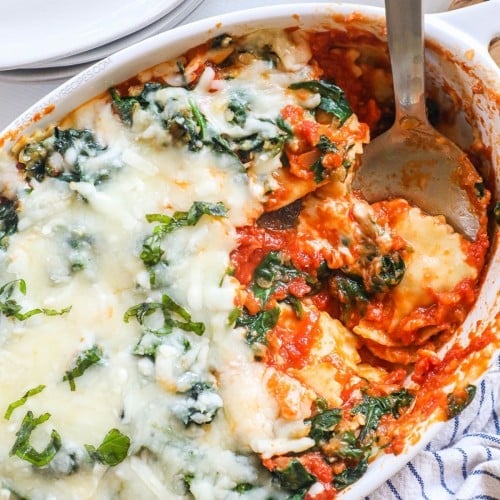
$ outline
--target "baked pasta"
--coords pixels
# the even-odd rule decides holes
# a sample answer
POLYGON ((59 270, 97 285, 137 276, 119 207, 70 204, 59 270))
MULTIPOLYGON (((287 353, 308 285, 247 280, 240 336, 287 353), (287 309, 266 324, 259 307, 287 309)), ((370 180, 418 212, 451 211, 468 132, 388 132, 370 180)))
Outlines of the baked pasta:
POLYGON ((430 216, 401 198, 369 204, 350 188, 364 144, 390 122, 390 73, 382 44, 367 34, 270 29, 239 36, 221 35, 175 59, 153 67, 84 104, 55 125, 20 139, 1 159, 0 238, 0 386, 0 481, 2 498, 59 499, 215 499, 250 498, 330 499, 361 477, 379 453, 400 453, 411 431, 428 417, 448 419, 468 404, 475 390, 464 380, 452 383, 453 361, 489 347, 492 340, 485 334, 466 349, 452 348, 443 359, 436 352, 451 339, 475 301, 488 246, 486 210, 490 196, 479 177, 474 180, 482 224, 476 241, 469 241, 453 230, 441 216, 430 216))

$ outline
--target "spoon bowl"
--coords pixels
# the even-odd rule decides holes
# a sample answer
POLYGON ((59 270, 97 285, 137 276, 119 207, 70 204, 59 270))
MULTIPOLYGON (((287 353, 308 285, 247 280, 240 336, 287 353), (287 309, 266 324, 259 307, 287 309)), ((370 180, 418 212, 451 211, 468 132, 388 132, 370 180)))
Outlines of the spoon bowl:
POLYGON ((370 202, 400 197, 406 199, 431 215, 443 215, 451 226, 470 240, 475 240, 480 227, 480 212, 477 201, 482 180, 465 153, 430 125, 426 117, 424 83, 424 51, 422 31, 422 13, 421 0, 385 0, 388 38, 394 86, 396 117, 395 122, 389 130, 375 139, 366 147, 353 182, 354 189, 359 191, 370 202))

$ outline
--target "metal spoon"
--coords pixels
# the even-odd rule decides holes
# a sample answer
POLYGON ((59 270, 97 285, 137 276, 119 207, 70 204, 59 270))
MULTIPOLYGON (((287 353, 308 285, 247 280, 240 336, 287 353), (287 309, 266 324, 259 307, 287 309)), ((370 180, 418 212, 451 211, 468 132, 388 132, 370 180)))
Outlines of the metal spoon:
POLYGON ((423 21, 421 0, 385 0, 389 49, 392 69, 395 98, 395 122, 389 130, 375 139, 366 147, 361 159, 361 164, 352 184, 370 202, 399 197, 405 198, 431 215, 444 215, 448 223, 471 240, 475 239, 479 229, 479 215, 472 201, 475 182, 480 182, 480 178, 464 152, 430 125, 426 116, 424 86, 424 66, 423 21))

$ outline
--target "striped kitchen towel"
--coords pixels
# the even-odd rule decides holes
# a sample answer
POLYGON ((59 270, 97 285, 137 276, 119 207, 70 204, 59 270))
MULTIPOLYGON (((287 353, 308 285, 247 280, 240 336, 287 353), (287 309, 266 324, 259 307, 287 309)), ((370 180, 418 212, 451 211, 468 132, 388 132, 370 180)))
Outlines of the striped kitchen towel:
POLYGON ((492 367, 477 387, 476 396, 470 405, 459 415, 445 425, 434 439, 411 461, 403 469, 370 495, 366 500, 419 500, 500 500, 500 354, 492 367))

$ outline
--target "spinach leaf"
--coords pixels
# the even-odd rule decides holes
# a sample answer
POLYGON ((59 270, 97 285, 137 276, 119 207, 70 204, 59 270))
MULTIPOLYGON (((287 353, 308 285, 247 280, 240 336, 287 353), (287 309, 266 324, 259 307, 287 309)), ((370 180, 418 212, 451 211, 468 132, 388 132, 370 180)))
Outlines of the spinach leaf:
POLYGON ((145 84, 141 93, 135 96, 121 96, 116 88, 112 88, 109 90, 112 100, 112 104, 113 108, 123 122, 131 127, 135 109, 140 108, 145 109, 150 103, 148 96, 151 92, 154 92, 163 87, 161 84, 153 82, 149 82, 145 84))
POLYGON ((329 279, 329 284, 330 292, 335 295, 339 302, 345 305, 352 306, 359 303, 364 303, 369 301, 366 289, 361 281, 355 277, 348 276, 342 273, 333 274, 329 279))
POLYGON ((61 439, 57 431, 52 430, 49 442, 44 450, 39 452, 30 445, 30 438, 32 433, 36 427, 47 421, 50 417, 49 413, 42 414, 38 417, 34 417, 34 414, 29 410, 23 419, 20 429, 16 433, 17 438, 9 454, 11 456, 15 455, 37 467, 41 467, 49 464, 61 447, 61 439))
POLYGON ((90 182, 96 185, 109 177, 111 169, 117 166, 104 165, 98 170, 91 172, 86 172, 84 167, 88 158, 95 158, 107 150, 107 146, 101 145, 94 136, 93 132, 87 129, 62 129, 55 127, 51 135, 38 143, 26 145, 19 154, 19 161, 28 178, 34 178, 40 182, 44 180, 46 176, 53 177, 66 182, 90 182), (73 150, 71 155, 66 155, 71 148, 73 150))
POLYGON ((191 424, 201 425, 209 423, 214 419, 218 411, 223 405, 222 400, 216 391, 213 385, 207 382, 195 382, 185 394, 187 399, 175 406, 174 412, 183 422, 187 426, 191 424))
POLYGON ((331 141, 327 136, 323 135, 321 135, 318 142, 316 146, 322 153, 326 153, 337 152, 338 148, 336 144, 331 141))
POLYGON ((364 458, 368 458, 371 453, 371 446, 361 446, 353 431, 346 431, 339 437, 341 442, 341 447, 335 452, 339 457, 347 459, 353 461, 358 461, 364 458))
POLYGON ((314 179, 317 184, 321 183, 324 179, 325 180, 328 176, 329 171, 323 166, 323 157, 321 157, 315 161, 310 167, 310 172, 311 170, 314 174, 314 179))
POLYGON ((144 327, 145 333, 151 333, 157 335, 163 335, 171 333, 174 327, 180 328, 185 331, 190 331, 198 335, 202 335, 205 330, 205 325, 201 322, 193 322, 188 311, 178 304, 166 294, 162 294, 162 302, 144 302, 131 307, 127 310, 124 316, 124 321, 127 322, 132 318, 136 319, 140 325, 144 327), (163 326, 155 330, 150 329, 146 324, 146 318, 156 311, 159 311, 163 316, 163 326))
POLYGON ((102 359, 103 355, 101 348, 95 345, 79 354, 74 364, 73 368, 67 371, 62 380, 64 381, 68 381, 70 386, 71 391, 75 391, 76 387, 74 379, 79 377, 83 375, 86 370, 93 365, 97 363, 102 359))
POLYGON ((260 311, 254 315, 249 314, 246 310, 241 311, 235 323, 235 327, 245 327, 247 330, 245 337, 247 343, 251 345, 258 343, 266 345, 267 341, 266 335, 277 323, 280 313, 279 307, 275 307, 269 310, 260 311))
POLYGON ((361 414, 365 416, 365 423, 359 435, 359 441, 363 442, 369 433, 377 429, 380 419, 384 415, 392 413, 395 418, 399 417, 401 409, 411 404, 415 397, 405 389, 393 392, 387 396, 377 397, 368 396, 365 392, 363 395, 363 401, 357 405, 351 410, 351 414, 361 414))
POLYGON ((457 395, 456 393, 451 393, 447 395, 447 415, 449 419, 453 418, 462 412, 472 401, 476 393, 476 386, 470 384, 465 387, 465 394, 461 395, 457 395))
POLYGON ((93 250, 94 242, 92 237, 80 230, 72 229, 74 230, 69 231, 65 238, 64 243, 66 247, 65 256, 67 260, 70 273, 76 273, 86 268, 92 260, 93 256, 93 250))
POLYGON ((8 199, 4 197, 0 197, 0 248, 6 248, 7 244, 8 236, 9 236, 17 232, 18 219, 17 210, 16 212, 17 201, 8 199))
POLYGON ((71 310, 71 306, 68 307, 61 310, 57 310, 44 308, 36 308, 22 313, 22 307, 16 300, 11 298, 16 288, 17 287, 22 294, 26 295, 27 288, 26 283, 23 279, 17 279, 9 282, 0 287, 0 313, 7 317, 14 317, 19 320, 23 321, 37 314, 42 314, 49 316, 63 315, 71 310))
POLYGON ((368 462, 366 458, 364 458, 357 464, 353 467, 349 467, 345 469, 342 473, 335 475, 333 483, 336 489, 339 490, 343 489, 352 484, 358 480, 363 476, 366 471, 368 466, 368 462))
POLYGON ((401 281, 404 275, 406 267, 404 261, 399 252, 396 251, 389 254, 374 258, 370 266, 370 274, 369 278, 363 281, 368 292, 384 292, 398 285, 401 281))
POLYGON ((294 492, 294 491, 306 489, 316 482, 316 478, 306 470, 300 461, 296 459, 292 459, 284 470, 274 470, 272 473, 274 478, 280 485, 284 489, 294 492))
POLYGON ((228 104, 228 109, 231 113, 230 123, 244 127, 247 117, 249 108, 248 102, 243 99, 241 95, 234 94, 231 98, 228 104))
POLYGON ((340 421, 342 417, 342 410, 338 408, 330 409, 322 411, 310 418, 305 420, 305 423, 310 423, 311 427, 308 435, 318 444, 323 441, 327 441, 334 434, 334 430, 336 426, 340 421))
POLYGON ((25 404, 28 398, 40 393, 47 386, 43 385, 38 385, 38 386, 29 390, 19 399, 11 403, 8 407, 5 413, 4 418, 7 420, 9 420, 14 410, 19 407, 25 404))
POLYGON ((289 261, 283 253, 276 251, 270 251, 262 260, 256 268, 253 275, 253 281, 251 287, 252 291, 256 297, 261 300, 263 306, 267 303, 270 297, 280 288, 287 288, 289 282, 295 278, 303 277, 308 285, 312 287, 316 285, 315 280, 310 275, 295 268, 289 261))
POLYGON ((164 125, 174 140, 186 144, 190 151, 199 151, 203 148, 207 133, 207 122, 205 117, 196 105, 191 99, 188 108, 174 113, 165 120, 164 125))
POLYGON ((118 429, 113 428, 105 436, 102 443, 96 448, 92 445, 85 444, 85 447, 90 457, 96 461, 110 466, 114 466, 122 462, 126 458, 130 445, 130 438, 122 433, 118 429))
POLYGON ((343 91, 337 86, 324 80, 313 80, 309 81, 299 82, 293 83, 288 87, 294 90, 301 89, 309 90, 314 93, 320 94, 321 98, 318 108, 326 112, 333 114, 339 121, 341 125, 352 115, 352 111, 343 91))

